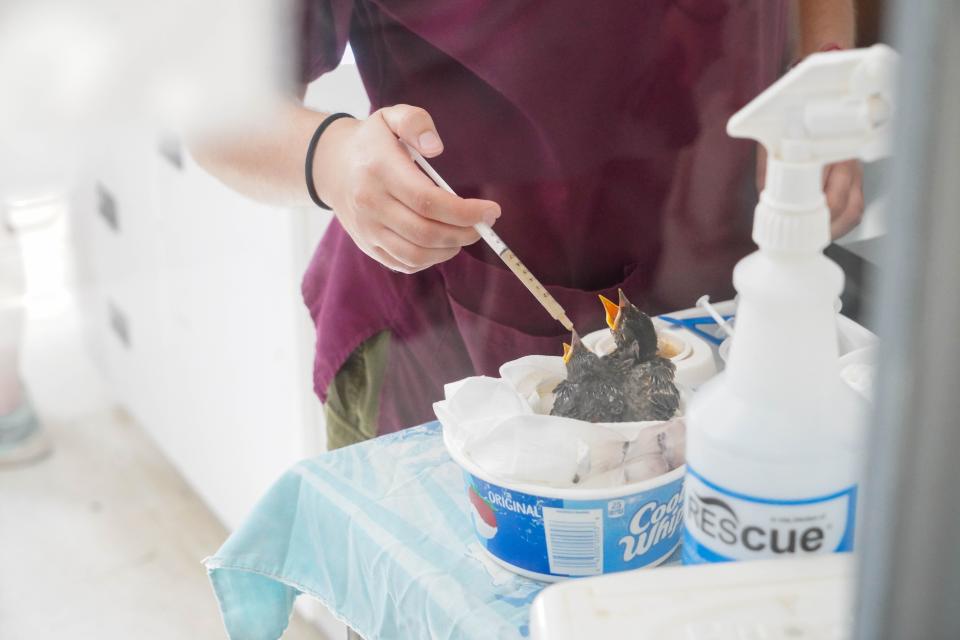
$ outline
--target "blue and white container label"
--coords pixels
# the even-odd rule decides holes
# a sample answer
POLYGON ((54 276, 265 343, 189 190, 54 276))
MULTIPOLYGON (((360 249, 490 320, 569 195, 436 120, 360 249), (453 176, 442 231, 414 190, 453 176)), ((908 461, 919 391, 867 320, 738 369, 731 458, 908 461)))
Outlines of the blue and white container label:
POLYGON ((471 508, 471 516, 478 539, 492 555, 505 563, 537 577, 567 577, 588 576, 654 565, 666 559, 679 544, 682 532, 683 478, 635 494, 605 500, 568 500, 540 497, 512 490, 485 481, 465 471, 464 475, 471 508))
POLYGON ((682 559, 685 564, 694 564, 851 551, 853 547, 857 487, 853 486, 831 494, 803 499, 783 500, 747 495, 726 489, 703 477, 688 466, 685 483, 684 528, 682 559))

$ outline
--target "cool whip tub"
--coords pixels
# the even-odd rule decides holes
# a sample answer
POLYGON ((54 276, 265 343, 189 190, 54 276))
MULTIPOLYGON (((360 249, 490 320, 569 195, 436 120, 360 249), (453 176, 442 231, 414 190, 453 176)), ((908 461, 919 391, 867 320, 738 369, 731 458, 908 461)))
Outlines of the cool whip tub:
POLYGON ((550 582, 562 579, 656 566, 670 556, 680 543, 682 531, 682 486, 685 464, 650 480, 605 489, 555 488, 504 481, 484 472, 450 442, 444 429, 444 442, 452 458, 462 469, 476 537, 483 549, 499 564, 511 571, 533 579, 550 582))

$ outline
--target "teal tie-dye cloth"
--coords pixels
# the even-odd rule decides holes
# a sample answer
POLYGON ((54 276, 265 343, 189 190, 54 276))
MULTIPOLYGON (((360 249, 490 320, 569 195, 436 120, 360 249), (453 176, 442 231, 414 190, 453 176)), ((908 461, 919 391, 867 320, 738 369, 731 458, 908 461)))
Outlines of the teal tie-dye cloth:
POLYGON ((230 638, 234 640, 278 639, 287 625, 294 599, 301 593, 322 600, 335 615, 368 640, 463 639, 513 639, 526 637, 530 603, 545 585, 511 574, 488 559, 475 541, 460 470, 445 452, 438 423, 431 423, 344 448, 298 464, 278 480, 241 527, 206 564, 230 638))

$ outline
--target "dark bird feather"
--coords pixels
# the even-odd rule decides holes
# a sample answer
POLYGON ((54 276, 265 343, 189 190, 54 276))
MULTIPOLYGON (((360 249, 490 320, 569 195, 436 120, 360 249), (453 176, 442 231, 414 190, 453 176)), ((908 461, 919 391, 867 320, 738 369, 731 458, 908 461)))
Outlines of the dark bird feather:
POLYGON ((666 420, 675 415, 679 407, 679 392, 674 383, 676 367, 671 361, 657 355, 657 336, 651 318, 627 300, 621 289, 618 312, 611 328, 616 346, 612 353, 602 358, 588 351, 574 332, 571 352, 567 364, 568 377, 556 388, 556 399, 552 414, 594 422, 606 422, 666 420))
POLYGON ((555 402, 550 414, 592 422, 616 422, 623 421, 622 415, 626 405, 619 379, 619 372, 583 345, 575 331, 572 338, 570 355, 566 363, 568 377, 559 383, 555 390, 555 402))

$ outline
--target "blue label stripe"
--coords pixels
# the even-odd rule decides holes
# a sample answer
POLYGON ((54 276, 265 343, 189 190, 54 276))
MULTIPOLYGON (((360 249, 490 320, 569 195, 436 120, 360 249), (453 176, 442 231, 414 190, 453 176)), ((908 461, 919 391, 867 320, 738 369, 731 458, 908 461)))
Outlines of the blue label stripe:
POLYGON ((835 551, 840 552, 852 551, 854 547, 855 526, 857 503, 857 492, 855 487, 851 492, 848 503, 847 522, 847 527, 842 538, 839 542, 835 551))
POLYGON ((496 558, 514 567, 537 574, 559 576, 584 575, 579 571, 573 574, 565 572, 576 563, 591 559, 590 567, 599 564, 598 574, 635 569, 662 561, 673 554, 680 542, 683 533, 682 478, 678 478, 667 484, 614 499, 584 500, 564 500, 557 498, 546 498, 511 490, 481 479, 465 471, 464 478, 466 486, 473 489, 493 510, 497 522, 493 533, 479 530, 475 521, 471 524, 480 544, 496 558), (549 542, 554 546, 553 552, 548 545, 547 516, 545 508, 598 513, 600 520, 594 532, 564 530, 563 521, 552 520, 549 542), (637 534, 630 529, 638 513, 644 531, 637 534), (611 504, 619 503, 620 512, 610 516, 611 504), (670 511, 658 508, 663 505, 672 505, 670 511), (652 520, 654 512, 661 514, 656 522, 652 520), (564 561, 557 564, 558 556, 564 561))
POLYGON ((732 491, 722 487, 706 479, 692 468, 688 462, 687 472, 708 487, 723 494, 745 501, 763 504, 791 506, 800 505, 805 505, 828 501, 849 495, 856 491, 856 485, 850 487, 832 494, 807 499, 789 500, 762 498, 732 491))

